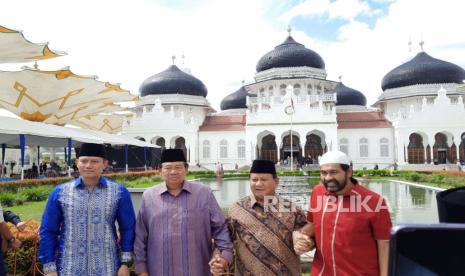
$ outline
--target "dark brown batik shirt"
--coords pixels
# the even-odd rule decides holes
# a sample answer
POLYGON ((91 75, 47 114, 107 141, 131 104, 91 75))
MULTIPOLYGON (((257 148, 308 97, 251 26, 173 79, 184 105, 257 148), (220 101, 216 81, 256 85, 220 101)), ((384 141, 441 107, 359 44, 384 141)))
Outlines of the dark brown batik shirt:
POLYGON ((242 199, 237 202, 230 208, 229 213, 228 222, 234 243, 235 255, 235 275, 282 275, 301 276, 300 256, 296 255, 293 249, 292 232, 301 228, 308 223, 305 216, 304 212, 289 201, 279 197, 274 203, 262 205, 251 195, 242 199))

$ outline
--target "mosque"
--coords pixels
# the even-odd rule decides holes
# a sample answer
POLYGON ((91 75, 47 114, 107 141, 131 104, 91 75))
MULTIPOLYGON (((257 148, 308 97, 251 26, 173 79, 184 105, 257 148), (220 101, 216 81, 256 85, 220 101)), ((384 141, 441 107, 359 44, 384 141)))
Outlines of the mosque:
POLYGON ((393 69, 384 76, 381 84, 382 92, 373 106, 367 106, 365 96, 358 90, 345 86, 342 82, 328 80, 323 58, 316 52, 295 41, 290 33, 286 40, 260 58, 256 66, 255 82, 240 87, 237 91, 226 96, 221 103, 221 111, 217 112, 211 107, 207 99, 208 90, 201 80, 174 65, 146 79, 140 86, 141 99, 134 109, 135 116, 123 124, 122 134, 153 143, 165 148, 178 148, 183 149, 190 164, 212 169, 218 161, 227 169, 249 165, 254 158, 268 159, 282 165, 288 165, 291 159, 295 164, 312 166, 325 151, 339 149, 353 157, 354 168, 391 168, 425 170, 457 169, 459 164, 465 162, 464 146, 465 142, 465 111, 463 98, 465 93, 465 70, 455 64, 435 58, 422 51, 410 60, 393 69))

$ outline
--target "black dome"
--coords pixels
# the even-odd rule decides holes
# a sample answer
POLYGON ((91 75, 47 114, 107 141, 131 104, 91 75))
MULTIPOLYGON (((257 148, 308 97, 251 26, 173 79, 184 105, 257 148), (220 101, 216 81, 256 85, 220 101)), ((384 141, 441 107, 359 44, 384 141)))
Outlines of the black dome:
POLYGON ((411 60, 395 68, 385 75, 382 81, 382 90, 407 86, 411 85, 422 84, 449 83, 462 83, 465 78, 465 70, 462 68, 452 63, 437 59, 430 56, 424 52, 420 52, 411 60))
POLYGON ((168 69, 150 77, 144 81, 140 87, 140 95, 142 96, 164 94, 181 94, 206 97, 208 92, 206 86, 198 79, 193 76, 182 71, 175 65, 171 65, 168 69))
POLYGON ((221 102, 221 110, 237 109, 246 108, 247 108, 246 103, 246 97, 249 96, 256 96, 247 92, 243 85, 240 89, 233 93, 225 97, 221 102))
POLYGON ((336 105, 338 106, 349 105, 355 105, 366 106, 366 97, 359 91, 346 86, 341 82, 335 88, 337 96, 337 101, 336 105))
POLYGON ((275 49, 269 52, 262 57, 259 61, 256 67, 256 71, 259 72, 269 69, 273 68, 290 67, 299 67, 304 66, 322 69, 325 69, 325 64, 321 56, 312 50, 305 48, 305 46, 297 42, 289 35, 286 40, 281 44, 275 47, 275 49))

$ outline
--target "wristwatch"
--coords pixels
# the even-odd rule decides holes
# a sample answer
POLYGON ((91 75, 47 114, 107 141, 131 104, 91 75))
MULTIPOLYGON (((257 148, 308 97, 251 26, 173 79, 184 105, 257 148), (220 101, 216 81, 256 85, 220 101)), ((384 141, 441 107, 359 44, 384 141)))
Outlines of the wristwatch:
POLYGON ((11 244, 15 242, 16 238, 14 237, 11 238, 7 240, 8 244, 11 244))
POLYGON ((133 262, 131 261, 124 261, 126 262, 121 262, 121 265, 125 265, 129 268, 132 266, 133 262))

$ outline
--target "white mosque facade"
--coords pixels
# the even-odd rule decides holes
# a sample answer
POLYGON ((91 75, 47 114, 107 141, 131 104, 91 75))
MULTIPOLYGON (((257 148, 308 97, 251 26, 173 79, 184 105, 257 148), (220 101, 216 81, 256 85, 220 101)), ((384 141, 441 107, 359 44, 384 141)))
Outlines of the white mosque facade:
POLYGON ((464 84, 465 70, 454 64, 434 58, 423 52, 418 53, 413 59, 395 68, 384 76, 382 84, 383 92, 373 106, 367 108, 365 96, 361 92, 326 78, 325 64, 320 55, 297 42, 289 35, 285 41, 263 56, 257 63, 254 83, 246 85, 223 99, 220 112, 216 112, 207 101, 207 88, 200 80, 173 65, 143 82, 140 89, 141 99, 134 110, 135 116, 123 125, 123 134, 153 143, 166 148, 183 148, 190 164, 213 169, 218 161, 227 169, 246 166, 254 159, 261 158, 288 165, 291 158, 297 164, 316 164, 320 155, 329 150, 338 149, 347 153, 352 157, 355 168, 393 168, 395 163, 400 169, 456 169, 458 164, 465 161, 464 147, 465 131, 464 84))

